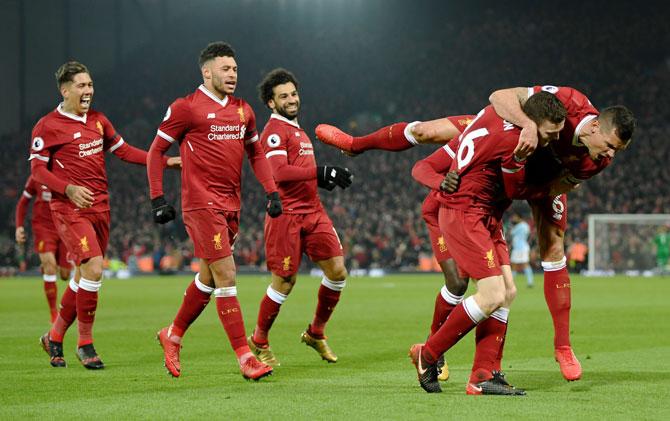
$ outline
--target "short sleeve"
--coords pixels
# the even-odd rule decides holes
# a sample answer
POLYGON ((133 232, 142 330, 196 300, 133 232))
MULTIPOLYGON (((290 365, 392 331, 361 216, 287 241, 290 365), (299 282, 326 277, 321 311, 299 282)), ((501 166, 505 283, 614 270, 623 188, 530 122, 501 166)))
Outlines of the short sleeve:
POLYGON ((157 136, 158 136, 171 143, 181 140, 190 127, 191 121, 190 108, 185 99, 181 98, 173 102, 166 111, 164 118, 157 131, 157 136))

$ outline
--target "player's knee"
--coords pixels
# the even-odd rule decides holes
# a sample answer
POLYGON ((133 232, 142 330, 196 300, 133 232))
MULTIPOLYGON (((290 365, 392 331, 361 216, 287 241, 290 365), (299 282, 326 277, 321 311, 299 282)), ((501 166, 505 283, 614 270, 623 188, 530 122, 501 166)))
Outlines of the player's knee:
POLYGON ((70 276, 70 269, 61 267, 59 270, 60 279, 66 281, 64 280, 68 280, 70 276))
POLYGON ((212 272, 215 282, 218 287, 220 285, 225 286, 231 286, 235 285, 236 271, 234 267, 213 267, 212 272))
POLYGON ((42 263, 42 267, 44 274, 51 275, 55 275, 57 272, 57 266, 55 262, 50 260, 46 260, 42 263))
POLYGON ((508 308, 515 299, 517 295, 517 289, 516 287, 513 283, 512 285, 507 288, 506 287, 505 301, 503 306, 508 308))
POLYGON ((348 275, 347 268, 343 265, 338 265, 328 271, 324 271, 325 276, 331 281, 335 283, 340 283, 345 281, 348 275))

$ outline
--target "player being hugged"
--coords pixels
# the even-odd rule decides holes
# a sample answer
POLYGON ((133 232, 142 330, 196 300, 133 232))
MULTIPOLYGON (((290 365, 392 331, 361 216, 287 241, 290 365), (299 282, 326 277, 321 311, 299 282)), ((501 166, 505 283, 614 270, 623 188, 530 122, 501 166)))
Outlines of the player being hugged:
MULTIPOLYGON (((413 171, 413 176, 422 184, 439 191, 439 224, 440 230, 462 276, 468 276, 477 282, 477 292, 456 305, 447 319, 425 344, 415 344, 410 351, 411 360, 416 367, 420 384, 427 392, 440 392, 437 363, 439 357, 477 325, 477 344, 471 376, 466 388, 468 394, 524 395, 524 390, 513 388, 498 370, 498 359, 502 354, 510 306, 516 294, 506 245, 502 230, 502 212, 510 203, 507 174, 515 175, 511 180, 516 181, 523 176, 526 153, 514 153, 521 129, 497 116, 492 106, 487 106, 457 140, 455 147, 444 146, 418 164, 426 167, 432 171, 413 171), (458 171, 460 184, 456 192, 448 194, 440 189, 440 182, 446 170, 458 171), (448 150, 456 151, 453 160, 448 150)), ((524 110, 536 123, 544 144, 556 139, 565 121, 566 109, 553 95, 545 93, 526 103, 524 110)))
MULTIPOLYGON (((61 298, 60 311, 49 332, 41 337, 40 342, 50 356, 51 366, 65 367, 62 343, 66 330, 77 318, 79 335, 77 357, 88 370, 105 368, 93 345, 92 331, 102 278, 103 260, 109 237, 110 212, 104 152, 110 152, 127 162, 146 166, 147 152, 131 146, 119 135, 105 115, 91 108, 94 91, 92 78, 86 66, 74 60, 62 65, 56 73, 57 86, 64 101, 54 110, 39 120, 33 129, 30 156, 32 176, 36 182, 47 186, 52 193, 50 204, 53 221, 60 238, 65 244, 76 266, 75 281, 71 282, 61 298)), ((179 168, 180 159, 164 157, 156 164, 162 168, 167 165, 179 168)))
POLYGON ((249 346, 263 362, 275 366, 280 365, 269 345, 268 336, 270 328, 295 284, 303 252, 325 272, 319 290, 317 306, 313 320, 301 336, 301 341, 316 350, 321 358, 333 364, 338 360, 326 341, 325 326, 339 300, 347 276, 341 243, 331 221, 323 207, 317 191, 318 186, 330 191, 338 186, 344 189, 352 184, 352 176, 347 169, 335 166, 317 166, 311 141, 298 122, 300 103, 297 80, 292 73, 280 68, 268 73, 258 87, 261 101, 273 112, 261 135, 261 142, 278 186, 284 209, 283 214, 277 218, 265 218, 265 243, 268 269, 272 272, 271 283, 261 301, 257 324, 253 333, 248 338, 249 346))
POLYGON ((266 210, 271 218, 281 215, 282 207, 272 173, 259 143, 254 112, 244 100, 232 96, 237 85, 237 66, 233 49, 225 42, 209 43, 198 58, 204 82, 192 94, 174 101, 168 109, 150 149, 147 168, 154 221, 163 225, 176 217, 175 209, 165 201, 163 191, 161 157, 173 143, 178 143, 183 162, 181 198, 183 222, 195 248, 195 256, 201 259, 200 271, 186 290, 182 304, 172 324, 158 332, 158 338, 163 348, 166 368, 172 376, 177 377, 181 374, 179 355, 183 335, 205 308, 213 294, 216 300, 217 313, 237 357, 244 378, 257 380, 272 373, 272 367, 261 362, 252 354, 246 341, 244 324, 236 287, 236 269, 231 250, 238 232, 241 198, 241 181, 243 158, 246 153, 256 177, 267 194, 266 210))

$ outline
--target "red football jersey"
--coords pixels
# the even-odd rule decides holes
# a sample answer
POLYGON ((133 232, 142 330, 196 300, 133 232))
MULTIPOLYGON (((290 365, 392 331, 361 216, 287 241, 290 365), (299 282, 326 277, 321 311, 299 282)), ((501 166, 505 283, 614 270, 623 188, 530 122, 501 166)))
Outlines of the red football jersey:
POLYGON ((306 132, 300 127, 296 121, 289 120, 282 116, 273 113, 263 130, 261 137, 261 144, 264 149, 266 157, 272 166, 283 207, 285 213, 311 213, 323 208, 317 192, 316 165, 313 146, 306 132), (281 179, 276 172, 284 170, 283 165, 309 169, 310 178, 306 179, 287 181, 280 181, 281 179))
POLYGON ((501 201, 507 202, 502 184, 502 176, 501 167, 504 162, 511 157, 518 142, 520 131, 518 127, 504 120, 498 116, 492 106, 488 106, 478 114, 456 141, 451 142, 443 147, 447 152, 451 151, 456 152, 449 169, 458 171, 460 178, 460 184, 458 190, 452 194, 440 193, 438 199, 448 207, 473 212, 495 215, 500 213, 501 201))
POLYGON ((34 202, 32 208, 31 225, 37 225, 45 229, 56 229, 51 216, 50 203, 52 196, 52 194, 48 187, 37 182, 36 182, 31 175, 28 179, 24 187, 23 196, 29 200, 34 198, 34 202))
POLYGON ((78 212, 100 212, 109 210, 109 200, 104 151, 113 152, 124 144, 123 140, 115 131, 114 127, 103 113, 93 110, 82 116, 71 114, 62 110, 61 104, 56 109, 40 119, 33 129, 29 160, 36 159, 46 162, 49 170, 57 177, 65 182, 86 187, 93 193, 94 203, 90 208, 79 209, 61 192, 53 191, 53 196, 50 208, 63 213, 73 212, 76 208, 78 212))
POLYGON ((182 183, 182 210, 186 211, 205 208, 213 208, 232 211, 240 210, 241 177, 245 145, 258 141, 255 116, 252 109, 244 100, 228 95, 222 101, 201 84, 194 93, 175 101, 170 105, 156 135, 171 143, 178 142, 182 161, 181 179, 182 183))
MULTIPOLYGON (((559 87, 547 85, 529 88, 529 97, 533 94, 541 91, 545 91, 554 94, 563 104, 566 108, 567 112, 564 129, 560 132, 560 140, 550 143, 550 150, 555 160, 559 162, 561 166, 568 169, 577 182, 590 178, 597 174, 610 164, 611 159, 603 158, 595 161, 589 156, 588 149, 579 140, 579 132, 585 125, 599 115, 598 111, 584 94, 575 89, 568 87, 559 87)), ((540 171, 531 171, 530 168, 536 168, 532 164, 526 174, 533 183, 535 174, 540 171)), ((547 165, 537 165, 538 170, 542 170, 546 173, 547 165)), ((537 174, 539 179, 547 179, 546 174, 537 174)))

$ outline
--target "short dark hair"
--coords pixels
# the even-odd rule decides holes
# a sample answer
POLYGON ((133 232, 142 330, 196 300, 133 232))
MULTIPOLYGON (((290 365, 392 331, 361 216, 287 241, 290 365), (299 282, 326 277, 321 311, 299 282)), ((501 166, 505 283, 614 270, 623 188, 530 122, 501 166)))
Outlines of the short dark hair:
POLYGON ((201 68, 207 62, 217 57, 230 57, 235 58, 235 52, 231 46, 227 43, 222 41, 216 41, 208 44, 206 48, 201 51, 199 58, 199 65, 201 68))
POLYGON ((631 139, 636 127, 637 122, 632 112, 626 107, 622 105, 618 105, 614 106, 608 107, 601 111, 598 119, 607 131, 612 129, 616 130, 616 134, 623 143, 627 146, 631 139))
POLYGON ((57 88, 60 89, 63 84, 73 81, 76 74, 82 73, 86 73, 90 75, 88 68, 83 64, 76 61, 68 61, 59 67, 55 74, 57 84, 57 88))
POLYGON ((542 121, 547 120, 553 123, 557 124, 563 121, 567 115, 567 110, 560 100, 554 95, 548 92, 542 91, 534 94, 527 99, 522 108, 526 115, 537 124, 540 124, 542 121))
POLYGON ((295 85, 296 89, 298 88, 298 81, 292 73, 282 68, 277 68, 266 74, 266 75, 257 87, 259 93, 259 97, 262 103, 267 106, 269 100, 273 98, 273 88, 279 85, 291 82, 295 85))

